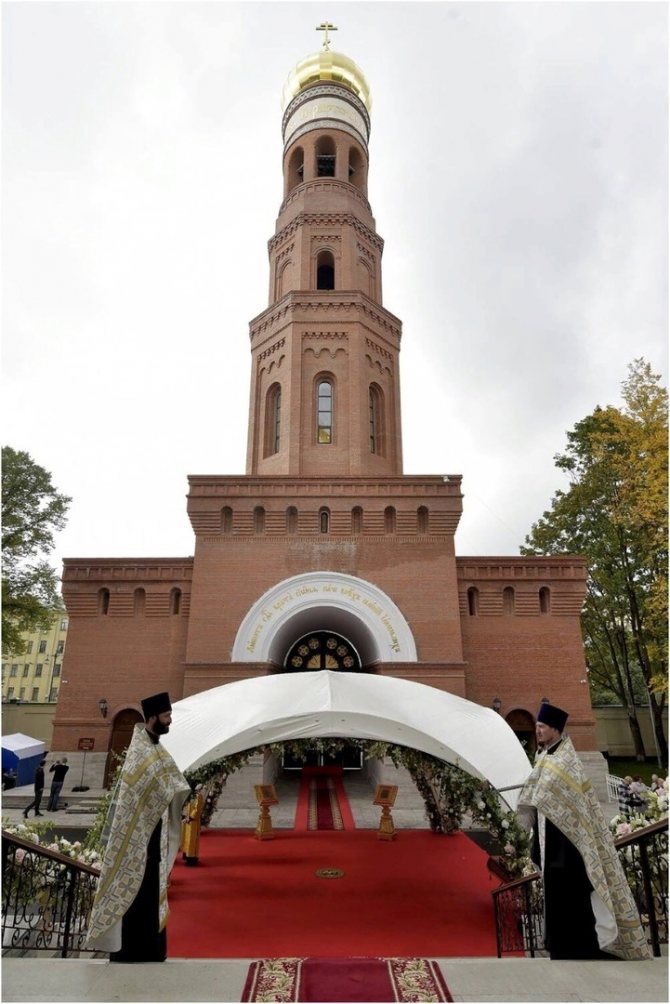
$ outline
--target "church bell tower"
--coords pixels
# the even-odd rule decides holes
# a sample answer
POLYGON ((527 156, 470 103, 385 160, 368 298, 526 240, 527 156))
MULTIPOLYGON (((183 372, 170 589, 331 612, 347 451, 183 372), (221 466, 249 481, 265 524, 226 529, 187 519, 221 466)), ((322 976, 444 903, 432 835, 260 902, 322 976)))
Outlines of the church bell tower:
POLYGON ((382 244, 368 198, 368 178, 371 98, 366 78, 351 58, 330 48, 329 33, 335 27, 324 22, 323 48, 297 63, 282 89, 283 197, 270 243, 268 306, 250 322, 251 376, 246 476, 191 476, 188 509, 196 539, 184 683, 185 695, 222 682, 262 674, 322 668, 401 675, 465 694, 465 683, 454 540, 462 508, 460 476, 403 476, 399 366, 401 322, 382 305, 382 244))
POLYGON ((334 475, 396 476, 402 474, 399 371, 401 322, 384 308, 382 300, 382 242, 367 197, 371 100, 368 85, 360 69, 351 59, 330 49, 327 22, 323 49, 299 62, 284 85, 282 119, 284 196, 269 247, 270 280, 268 308, 250 323, 252 371, 247 464, 247 475, 329 476, 334 475))

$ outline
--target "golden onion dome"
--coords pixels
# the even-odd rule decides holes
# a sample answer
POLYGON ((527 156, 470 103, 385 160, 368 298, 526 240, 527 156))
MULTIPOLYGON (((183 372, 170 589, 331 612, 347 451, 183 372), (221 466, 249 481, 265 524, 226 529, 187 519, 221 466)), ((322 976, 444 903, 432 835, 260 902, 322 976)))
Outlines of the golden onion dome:
POLYGON ((344 54, 328 49, 322 49, 307 56, 298 63, 290 73, 282 90, 282 112, 286 109, 293 98, 308 87, 320 81, 332 81, 343 85, 357 95, 369 112, 372 104, 369 87, 362 72, 355 62, 344 54))

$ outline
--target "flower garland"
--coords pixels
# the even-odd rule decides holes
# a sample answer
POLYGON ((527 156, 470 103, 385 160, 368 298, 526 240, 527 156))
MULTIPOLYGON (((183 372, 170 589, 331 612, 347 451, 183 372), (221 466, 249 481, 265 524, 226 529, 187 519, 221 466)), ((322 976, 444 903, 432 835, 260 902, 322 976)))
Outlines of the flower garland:
POLYGON ((259 753, 288 754, 297 760, 306 760, 308 751, 316 751, 328 756, 337 756, 346 746, 358 749, 369 759, 390 759, 394 766, 407 769, 424 800, 429 823, 433 832, 449 834, 461 828, 463 817, 469 814, 472 822, 483 826, 494 838, 500 863, 511 879, 534 871, 529 854, 529 838, 514 812, 505 808, 495 789, 487 782, 471 776, 458 766, 447 763, 422 752, 394 744, 362 739, 310 738, 274 743, 242 752, 210 762, 193 771, 185 772, 189 783, 208 787, 202 823, 208 825, 228 776, 245 765, 252 756, 259 753))

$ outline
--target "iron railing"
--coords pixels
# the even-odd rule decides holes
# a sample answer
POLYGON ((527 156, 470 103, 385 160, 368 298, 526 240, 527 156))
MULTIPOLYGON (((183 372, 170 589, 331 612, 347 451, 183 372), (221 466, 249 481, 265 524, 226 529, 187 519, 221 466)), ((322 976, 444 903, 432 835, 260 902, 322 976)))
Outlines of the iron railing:
MULTIPOLYGON (((628 880, 640 915, 641 922, 654 956, 661 956, 661 944, 668 944, 668 820, 664 819, 616 840, 615 845, 628 880)), ((536 873, 511 881, 505 882, 492 892, 494 905, 498 958, 507 953, 522 953, 533 957, 544 952, 543 918, 544 904, 541 876, 536 873)))
POLYGON ((668 819, 663 819, 644 828, 633 831, 630 835, 618 838, 615 842, 623 868, 633 893, 643 926, 647 934, 654 956, 661 956, 660 944, 668 944, 668 819))
POLYGON ((45 952, 65 958, 70 954, 88 952, 84 944, 99 872, 95 869, 52 850, 22 839, 13 834, 2 831, 2 953, 10 951, 45 952))

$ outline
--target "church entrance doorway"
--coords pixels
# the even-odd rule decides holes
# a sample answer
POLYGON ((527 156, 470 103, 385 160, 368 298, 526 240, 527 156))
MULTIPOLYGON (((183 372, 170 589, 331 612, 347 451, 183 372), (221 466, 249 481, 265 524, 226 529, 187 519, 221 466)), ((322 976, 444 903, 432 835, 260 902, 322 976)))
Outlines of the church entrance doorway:
POLYGON ((131 741, 135 725, 144 720, 140 713, 133 709, 126 709, 115 715, 105 768, 103 787, 108 789, 113 778, 119 759, 125 752, 131 741))
MULTIPOLYGON (((284 661, 283 672, 312 672, 322 670, 328 670, 346 672, 360 672, 362 668, 361 659, 354 645, 346 638, 339 633, 320 630, 308 633, 294 643, 288 652, 284 661)), ((301 771, 303 767, 314 768, 327 768, 338 767, 345 770, 361 770, 363 766, 363 756, 361 751, 352 746, 344 749, 334 756, 314 749, 307 753, 306 759, 298 759, 285 751, 282 756, 282 768, 292 772, 301 771)))
POLYGON ((529 712, 523 709, 514 709, 507 714, 505 720, 515 733, 520 743, 529 754, 534 755, 536 748, 535 725, 535 719, 529 712))

